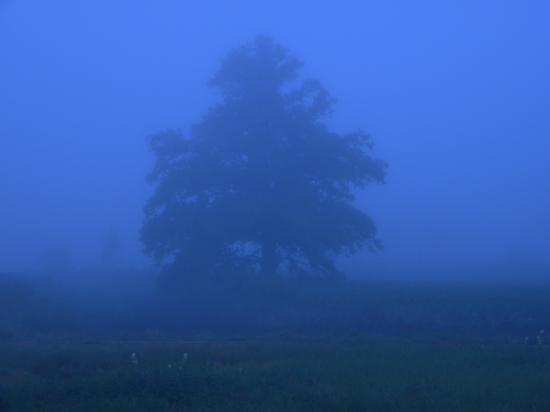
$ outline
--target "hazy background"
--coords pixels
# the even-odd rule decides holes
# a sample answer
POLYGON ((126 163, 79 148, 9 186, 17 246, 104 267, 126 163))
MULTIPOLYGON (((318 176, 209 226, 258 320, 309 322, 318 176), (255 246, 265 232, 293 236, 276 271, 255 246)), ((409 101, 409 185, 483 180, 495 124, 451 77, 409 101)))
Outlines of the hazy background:
POLYGON ((520 267, 550 265, 550 165, 550 3, 543 1, 344 1, 332 2, 302 1, 148 1, 0 0, 0 271, 20 271, 37 268, 43 256, 53 250, 64 250, 77 268, 92 265, 100 260, 102 243, 109 233, 117 232, 121 243, 120 265, 145 265, 149 261, 142 256, 138 236, 147 189, 144 178, 151 165, 144 137, 167 127, 187 130, 216 98, 205 84, 226 52, 260 34, 269 34, 306 62, 304 74, 320 79, 339 101, 331 123, 339 130, 364 128, 374 136, 377 154, 390 163, 387 185, 371 188, 361 200, 377 222, 386 249, 375 256, 364 253, 346 264, 356 273, 385 273, 415 275, 428 271, 448 274, 461 268, 516 265, 520 267))

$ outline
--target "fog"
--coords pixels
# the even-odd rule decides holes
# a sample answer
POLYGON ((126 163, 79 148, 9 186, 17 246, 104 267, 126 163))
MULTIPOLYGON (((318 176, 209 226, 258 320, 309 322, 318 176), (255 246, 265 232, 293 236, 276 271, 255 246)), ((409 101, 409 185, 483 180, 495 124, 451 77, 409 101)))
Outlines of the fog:
POLYGON ((207 83, 228 51, 252 40, 258 34, 268 35, 305 62, 304 76, 319 79, 338 100, 330 124, 335 130, 365 129, 374 138, 376 155, 389 162, 386 184, 371 186, 358 200, 376 222, 385 249, 373 254, 366 251, 340 264, 356 276, 415 276, 428 272, 442 278, 456 274, 457 268, 516 267, 546 267, 550 262, 548 234, 550 230, 550 51, 548 47, 550 6, 544 1, 503 2, 451 1, 302 2, 280 1, 265 2, 100 1, 95 2, 8 0, 0 4, 0 272, 37 271, 47 253, 66 253, 75 268, 93 267, 102 261, 102 246, 110 233, 116 233, 120 246, 117 265, 145 269, 153 266, 149 258, 144 256, 138 234, 143 222, 143 206, 152 189, 144 181, 153 164, 145 137, 170 127, 187 131, 218 98, 207 83))
POLYGON ((69 411, 370 411, 374 412, 505 411, 550 411, 550 9, 549 0, 498 1, 490 0, 341 0, 217 0, 0 0, 0 412, 69 411))

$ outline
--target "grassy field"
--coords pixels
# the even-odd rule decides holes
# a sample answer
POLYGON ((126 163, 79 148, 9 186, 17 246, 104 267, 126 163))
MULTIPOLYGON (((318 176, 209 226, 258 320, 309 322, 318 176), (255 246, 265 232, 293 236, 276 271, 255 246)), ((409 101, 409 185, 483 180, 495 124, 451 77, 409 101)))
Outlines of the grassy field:
POLYGON ((360 337, 337 340, 286 339, 246 340, 217 339, 181 341, 76 341, 58 340, 3 343, 0 348, 0 411, 26 412, 99 411, 135 412, 142 411, 434 411, 535 412, 550 411, 550 348, 543 345, 527 345, 523 342, 481 339, 423 339, 376 337, 360 337))
POLYGON ((428 282, 382 281, 334 283, 285 283, 247 284, 209 290, 201 296, 190 293, 175 302, 162 296, 141 298, 118 295, 111 297, 72 288, 63 293, 40 283, 0 277, 0 412, 38 412, 273 411, 550 412, 550 285, 548 281, 484 282, 428 282), (246 338, 228 339, 235 335, 246 338))

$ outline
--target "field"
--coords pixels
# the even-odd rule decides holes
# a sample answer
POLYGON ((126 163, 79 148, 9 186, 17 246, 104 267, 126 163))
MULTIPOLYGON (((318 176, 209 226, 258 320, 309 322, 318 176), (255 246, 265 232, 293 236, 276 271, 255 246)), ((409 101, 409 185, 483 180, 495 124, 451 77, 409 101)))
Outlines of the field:
POLYGON ((21 342, 2 345, 0 357, 0 410, 17 412, 108 411, 375 411, 450 411, 518 412, 550 411, 550 348, 543 345, 527 345, 523 343, 483 340, 414 339, 379 337, 356 337, 336 340, 289 339, 283 340, 215 339, 161 342, 156 341, 78 342, 73 341, 21 342))
POLYGON ((190 294, 182 301, 118 295, 110 297, 74 289, 65 295, 40 283, 5 278, 0 287, 0 412, 281 411, 550 412, 550 340, 547 335, 550 324, 550 288, 547 281, 506 283, 474 282, 373 282, 334 284, 261 284, 210 289, 203 297, 190 294))

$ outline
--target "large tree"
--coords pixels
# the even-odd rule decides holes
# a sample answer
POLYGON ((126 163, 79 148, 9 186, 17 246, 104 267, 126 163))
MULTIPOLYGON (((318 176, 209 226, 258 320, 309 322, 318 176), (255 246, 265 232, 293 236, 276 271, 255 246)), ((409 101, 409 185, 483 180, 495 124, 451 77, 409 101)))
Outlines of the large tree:
POLYGON ((220 99, 191 130, 190 137, 176 131, 167 131, 152 136, 149 143, 157 161, 148 179, 156 189, 146 206, 146 219, 141 233, 146 252, 171 273, 183 276, 258 272, 270 275, 280 272, 296 273, 335 274, 334 258, 342 253, 351 254, 363 247, 379 248, 374 222, 355 203, 355 193, 371 182, 383 182, 387 164, 371 155, 372 141, 363 131, 341 134, 330 130, 325 123, 333 108, 334 100, 317 80, 299 80, 302 62, 267 37, 258 37, 251 43, 230 52, 223 60, 221 66, 209 83, 220 92, 220 99))

